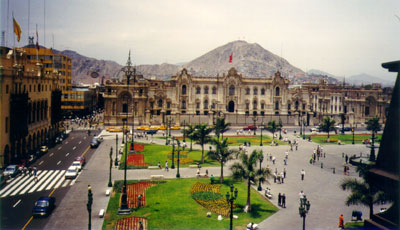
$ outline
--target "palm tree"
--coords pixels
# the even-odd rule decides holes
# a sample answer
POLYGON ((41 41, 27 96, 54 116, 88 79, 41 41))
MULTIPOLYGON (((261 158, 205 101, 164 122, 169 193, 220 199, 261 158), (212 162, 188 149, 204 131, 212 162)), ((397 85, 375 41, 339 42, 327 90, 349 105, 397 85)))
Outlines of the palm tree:
POLYGON ((191 124, 188 124, 188 128, 183 131, 186 132, 186 136, 190 139, 190 150, 188 151, 192 151, 192 142, 194 139, 195 126, 191 124))
POLYGON ((230 123, 229 122, 225 123, 225 118, 221 117, 223 118, 217 118, 216 123, 214 127, 216 136, 219 138, 220 134, 222 135, 222 139, 223 137, 223 133, 227 131, 229 126, 230 126, 230 123))
POLYGON ((330 136, 329 133, 332 130, 336 130, 335 125, 334 127, 335 123, 335 120, 330 118, 330 116, 329 118, 328 116, 324 118, 322 123, 319 127, 323 132, 327 132, 328 134, 328 140, 330 136))
POLYGON ((207 124, 199 124, 195 126, 195 130, 193 134, 194 141, 195 140, 197 140, 201 146, 202 150, 202 154, 201 161, 202 165, 204 162, 204 144, 206 144, 210 139, 209 135, 212 131, 213 129, 207 126, 207 124))
POLYGON ((366 122, 367 128, 367 130, 372 131, 372 141, 370 157, 369 161, 375 161, 375 148, 374 144, 375 140, 375 134, 379 131, 381 130, 381 126, 379 122, 379 118, 377 117, 373 117, 373 118, 369 120, 366 122))
POLYGON ((232 171, 234 179, 243 179, 247 180, 247 185, 248 189, 247 194, 247 201, 246 206, 248 207, 248 211, 251 211, 250 193, 251 181, 255 182, 260 181, 265 181, 271 177, 271 172, 269 168, 263 168, 256 170, 256 165, 259 158, 258 152, 255 149, 249 156, 244 153, 239 154, 240 162, 235 162, 230 168, 232 171))
POLYGON ((357 171, 359 172, 361 177, 364 178, 364 181, 361 181, 354 178, 347 178, 343 180, 340 186, 344 190, 350 190, 351 194, 347 198, 345 202, 347 206, 353 205, 357 205, 361 204, 369 207, 370 214, 370 218, 372 218, 373 212, 373 205, 387 200, 384 193, 371 185, 368 180, 366 175, 368 170, 369 170, 370 166, 365 165, 357 167, 357 171))
POLYGON ((268 122, 267 126, 267 130, 271 132, 273 136, 273 138, 272 142, 274 142, 274 134, 278 129, 278 124, 273 120, 272 120, 268 122))
POLYGON ((218 161, 221 165, 221 170, 220 183, 224 183, 223 172, 223 167, 226 162, 232 159, 234 154, 238 154, 239 150, 233 149, 229 149, 228 146, 227 138, 224 139, 220 138, 216 138, 211 140, 211 144, 215 145, 215 152, 214 150, 210 150, 207 154, 210 158, 218 161))

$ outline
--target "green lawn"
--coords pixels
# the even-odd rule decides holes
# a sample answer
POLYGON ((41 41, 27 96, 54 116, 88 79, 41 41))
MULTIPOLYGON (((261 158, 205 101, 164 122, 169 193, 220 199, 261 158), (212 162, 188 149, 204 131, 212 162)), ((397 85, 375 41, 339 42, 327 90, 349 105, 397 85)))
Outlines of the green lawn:
MULTIPOLYGON (((229 218, 225 218, 221 221, 217 221, 217 214, 213 213, 210 218, 206 217, 207 210, 194 201, 191 196, 190 191, 191 186, 197 182, 209 183, 209 179, 176 179, 172 180, 165 180, 165 183, 161 183, 148 189, 146 193, 147 206, 132 212, 129 216, 147 217, 148 221, 148 225, 149 229, 209 229, 211 225, 213 229, 225 229, 229 228, 229 218)), ((247 193, 247 186, 242 182, 235 182, 230 180, 230 178, 226 178, 225 182, 221 187, 220 193, 224 196, 229 190, 229 186, 232 182, 234 187, 238 189, 238 197, 235 203, 239 206, 234 210, 234 214, 240 217, 233 220, 234 228, 243 227, 250 222, 258 223, 275 213, 278 209, 253 189, 251 191, 251 197, 252 211, 244 214, 243 209, 246 203, 247 193)), ((127 216, 119 216, 116 214, 118 209, 120 193, 113 193, 109 203, 103 224, 103 229, 112 229, 116 221, 127 216)))
MULTIPOLYGON (((338 134, 330 135, 330 142, 328 143, 326 142, 327 138, 327 134, 325 135, 311 135, 311 138, 313 142, 320 144, 337 144, 338 140, 340 140, 342 145, 343 144, 352 144, 353 137, 352 134, 344 134, 346 135, 338 134)), ((368 134, 355 134, 354 137, 355 144, 361 144, 363 140, 370 139, 372 135, 368 134)), ((379 143, 381 139, 381 135, 379 133, 376 137, 375 142, 379 143)), ((308 135, 306 135, 306 139, 308 139, 308 135)))
MULTIPOLYGON (((146 163, 152 166, 156 166, 159 161, 163 168, 167 159, 170 168, 172 164, 172 146, 169 146, 153 144, 141 143, 135 142, 135 144, 144 144, 145 146, 144 151, 138 152, 139 153, 144 154, 144 159, 146 163)), ((180 167, 188 167, 189 165, 196 164, 201 161, 201 150, 194 150, 189 153, 188 148, 186 148, 185 151, 180 151, 180 167)), ((219 163, 217 161, 209 159, 206 155, 208 150, 204 149, 204 164, 201 166, 219 166, 219 163)), ((175 145, 174 157, 175 167, 177 167, 177 149, 175 145)), ((124 154, 121 159, 120 169, 123 169, 124 154)), ((128 166, 128 168, 147 168, 147 166, 138 167, 128 166)))
MULTIPOLYGON (((260 145, 261 137, 260 135, 242 135, 236 136, 224 135, 224 138, 228 138, 228 142, 229 146, 236 146, 243 145, 245 141, 246 142, 251 142, 251 145, 258 146, 260 145)), ((272 141, 272 137, 265 135, 263 135, 262 141, 264 146, 265 145, 270 145, 272 141)), ((287 143, 275 138, 274 141, 279 143, 277 144, 281 145, 287 145, 287 143)), ((187 147, 188 146, 190 146, 190 139, 186 138, 187 147)), ((175 139, 178 139, 182 141, 183 137, 175 137, 175 139)), ((155 138, 161 139, 165 139, 165 137, 157 137, 155 138)))
POLYGON ((349 222, 345 223, 345 229, 354 229, 352 230, 360 229, 364 229, 364 221, 360 221, 362 222, 349 222))

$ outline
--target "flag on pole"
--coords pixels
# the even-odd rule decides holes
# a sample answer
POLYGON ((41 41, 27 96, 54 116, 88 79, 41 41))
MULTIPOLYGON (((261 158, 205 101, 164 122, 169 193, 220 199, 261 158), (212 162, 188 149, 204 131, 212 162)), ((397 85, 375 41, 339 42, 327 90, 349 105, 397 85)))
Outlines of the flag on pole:
POLYGON ((38 40, 38 35, 37 24, 36 27, 36 49, 39 51, 40 48, 38 40))
POLYGON ((229 63, 232 63, 233 53, 231 53, 231 55, 229 57, 229 63))
POLYGON ((21 29, 18 23, 14 17, 13 16, 13 20, 14 32, 17 37, 17 41, 19 42, 21 37, 21 29))

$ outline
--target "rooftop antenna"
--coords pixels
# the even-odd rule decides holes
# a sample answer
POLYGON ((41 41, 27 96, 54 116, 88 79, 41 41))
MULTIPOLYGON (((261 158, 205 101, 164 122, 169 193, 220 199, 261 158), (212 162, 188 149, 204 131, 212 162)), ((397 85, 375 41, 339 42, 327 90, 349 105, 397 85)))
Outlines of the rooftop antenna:
POLYGON ((28 0, 28 44, 31 45, 31 39, 29 35, 30 35, 30 0, 28 0))
POLYGON ((44 6, 44 37, 43 41, 44 43, 44 47, 46 47, 46 2, 47 1, 43 0, 44 6))
POLYGON ((7 21, 6 19, 7 23, 6 36, 5 46, 7 46, 7 44, 9 33, 9 23, 10 25, 9 21, 10 17, 9 16, 9 0, 7 2, 7 21))

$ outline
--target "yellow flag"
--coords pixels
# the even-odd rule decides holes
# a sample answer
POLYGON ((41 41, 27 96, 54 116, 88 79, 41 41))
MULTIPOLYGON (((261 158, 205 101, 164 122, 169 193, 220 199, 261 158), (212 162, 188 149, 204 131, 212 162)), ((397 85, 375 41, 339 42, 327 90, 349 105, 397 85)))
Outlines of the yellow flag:
POLYGON ((18 23, 15 19, 16 18, 13 18, 14 32, 17 37, 17 41, 19 42, 21 37, 21 29, 18 23))

